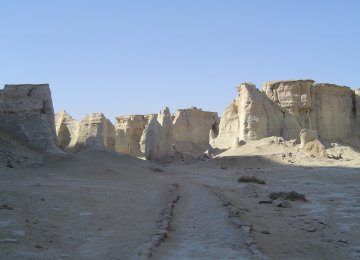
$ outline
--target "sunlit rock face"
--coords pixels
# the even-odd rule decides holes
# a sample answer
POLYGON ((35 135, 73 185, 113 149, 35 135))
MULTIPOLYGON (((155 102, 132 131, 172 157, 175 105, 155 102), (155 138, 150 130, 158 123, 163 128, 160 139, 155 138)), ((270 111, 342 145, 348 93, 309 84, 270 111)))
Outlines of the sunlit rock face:
POLYGON ((123 153, 135 156, 140 157, 144 156, 144 154, 140 149, 140 140, 143 132, 146 126, 148 125, 150 116, 145 115, 130 115, 126 116, 120 116, 116 117, 115 131, 116 133, 116 143, 115 152, 123 153))
POLYGON ((203 111, 195 107, 187 109, 180 109, 176 111, 173 121, 174 141, 176 151, 183 154, 197 154, 202 153, 209 148, 209 134, 211 130, 217 135, 218 129, 219 119, 217 113, 213 112, 203 111))
POLYGON ((85 116, 82 120, 78 121, 73 118, 65 112, 58 112, 55 117, 56 121, 56 130, 59 147, 67 151, 76 152, 84 150, 102 150, 115 151, 115 126, 101 113, 92 113, 85 116))
POLYGON ((213 142, 214 146, 220 148, 230 148, 233 144, 235 140, 255 140, 270 136, 280 136, 286 139, 299 139, 300 129, 308 129, 316 131, 320 139, 334 140, 347 138, 359 132, 360 124, 359 90, 355 91, 347 87, 324 83, 320 84, 315 84, 314 80, 288 80, 286 81, 270 81, 264 83, 262 91, 257 90, 254 84, 248 83, 242 83, 238 88, 239 95, 235 99, 225 110, 220 122, 219 130, 219 134, 213 142))
POLYGON ((62 149, 66 149, 70 143, 72 139, 78 138, 77 137, 80 125, 78 121, 74 119, 65 111, 60 111, 62 112, 57 112, 55 115, 55 122, 57 138, 57 142, 58 146, 62 149))

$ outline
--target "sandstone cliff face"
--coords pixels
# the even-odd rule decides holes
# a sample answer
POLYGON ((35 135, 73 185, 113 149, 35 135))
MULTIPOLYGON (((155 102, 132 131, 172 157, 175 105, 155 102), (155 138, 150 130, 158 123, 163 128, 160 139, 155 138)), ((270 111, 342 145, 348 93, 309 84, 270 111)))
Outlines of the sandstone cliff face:
POLYGON ((355 114, 353 114, 354 107, 353 96, 353 92, 350 88, 331 84, 315 84, 312 90, 312 95, 314 102, 313 108, 310 113, 313 123, 311 129, 317 130, 319 137, 325 139, 332 140, 348 138, 351 134, 352 126, 352 122, 354 119, 355 114))
POLYGON ((213 142, 214 146, 220 148, 230 148, 233 144, 235 140, 255 140, 270 136, 280 136, 286 139, 298 139, 301 129, 309 129, 317 131, 319 138, 328 140, 345 139, 359 132, 360 127, 360 110, 359 99, 360 91, 354 91, 349 88, 332 84, 316 84, 311 80, 293 80, 291 81, 279 81, 265 82, 263 88, 262 92, 258 91, 253 84, 243 83, 238 87, 239 95, 225 110, 220 122, 219 130, 219 134, 213 142))
POLYGON ((355 108, 355 124, 353 128, 353 136, 360 136, 360 89, 356 89, 354 92, 355 108))
POLYGON ((208 149, 209 145, 209 134, 211 129, 217 136, 218 130, 219 119, 217 113, 211 112, 203 111, 194 107, 189 109, 180 109, 176 111, 173 121, 174 140, 175 148, 179 153, 188 154, 201 153, 208 149))
POLYGON ((235 140, 255 140, 274 135, 278 136, 281 135, 284 127, 284 113, 278 107, 268 100, 264 94, 258 90, 257 90, 255 85, 250 83, 242 83, 238 88, 239 95, 225 110, 219 126, 219 134, 214 142, 216 147, 223 149, 229 148, 234 145, 235 140))
POLYGON ((168 108, 165 109, 157 115, 153 115, 149 123, 145 128, 141 137, 140 144, 140 150, 144 153, 146 158, 151 160, 155 159, 157 160, 175 156, 182 157, 198 155, 206 151, 209 147, 209 131, 218 132, 218 118, 217 113, 203 111, 194 107, 189 109, 183 109, 177 110, 175 114, 171 115, 168 108))
POLYGON ((79 122, 79 126, 76 132, 71 139, 71 140, 66 148, 71 151, 78 151, 86 149, 104 150, 115 151, 115 128, 111 122, 101 113, 93 113, 87 115, 79 122))
POLYGON ((174 139, 173 130, 172 117, 168 108, 167 107, 156 116, 153 116, 148 124, 144 130, 140 141, 141 151, 144 152, 146 159, 151 160, 161 159, 174 156, 174 139))
POLYGON ((141 115, 131 115, 127 116, 122 116, 116 117, 115 132, 116 130, 116 144, 115 151, 118 152, 140 157, 144 156, 144 154, 140 149, 140 140, 143 132, 145 128, 148 124, 148 117, 141 115))
POLYGON ((70 143, 72 139, 76 139, 78 134, 79 128, 80 126, 78 121, 74 119, 65 111, 62 111, 55 114, 55 124, 56 128, 57 142, 58 146, 62 149, 66 149, 70 143))
POLYGON ((33 85, 27 84, 22 85, 5 85, 4 89, 0 91, 0 130, 8 134, 18 141, 40 152, 51 154, 63 154, 56 145, 56 137, 53 107, 50 88, 48 84, 33 85))

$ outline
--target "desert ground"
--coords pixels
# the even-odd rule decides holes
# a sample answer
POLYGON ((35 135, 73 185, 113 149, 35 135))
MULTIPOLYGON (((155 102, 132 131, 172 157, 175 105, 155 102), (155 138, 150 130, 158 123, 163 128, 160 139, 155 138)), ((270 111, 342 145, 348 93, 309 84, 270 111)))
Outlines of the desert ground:
POLYGON ((151 162, 125 155, 98 151, 85 151, 57 158, 40 158, 38 163, 24 165, 0 166, 0 259, 360 259, 360 253, 360 191, 359 152, 345 146, 335 145, 332 152, 343 151, 340 159, 317 159, 303 153, 290 143, 277 138, 265 138, 221 153, 212 159, 205 156, 174 161, 151 162), (271 200, 269 194, 275 192, 292 192, 304 195, 307 201, 279 198, 271 200), (238 182, 239 178, 251 176, 266 183, 262 184, 251 182, 238 182))

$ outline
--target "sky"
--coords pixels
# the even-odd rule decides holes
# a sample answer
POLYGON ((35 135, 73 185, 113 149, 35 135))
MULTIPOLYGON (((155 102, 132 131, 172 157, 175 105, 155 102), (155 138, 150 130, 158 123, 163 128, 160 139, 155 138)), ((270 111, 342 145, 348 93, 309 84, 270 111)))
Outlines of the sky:
POLYGON ((147 0, 112 1, 76 0, 0 0, 0 84, 50 83, 55 111, 65 110, 78 119, 91 112, 103 112, 110 120, 119 115, 157 113, 167 105, 173 113, 176 109, 194 106, 221 114, 237 94, 235 87, 242 82, 253 82, 261 89, 262 83, 268 80, 295 79, 313 79, 319 82, 326 82, 360 88, 360 1, 356 0, 261 0, 222 0, 173 0, 169 1, 147 0))

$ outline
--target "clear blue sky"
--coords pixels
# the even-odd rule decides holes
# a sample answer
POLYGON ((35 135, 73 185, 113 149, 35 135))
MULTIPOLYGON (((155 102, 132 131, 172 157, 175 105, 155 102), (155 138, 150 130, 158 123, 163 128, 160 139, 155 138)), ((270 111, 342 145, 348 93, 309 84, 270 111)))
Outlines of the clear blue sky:
POLYGON ((262 83, 267 80, 312 78, 318 82, 328 82, 345 85, 355 88, 360 87, 360 1, 340 0, 303 0, 299 1, 291 0, 206 1, 198 0, 130 1, 32 0, 0 0, 0 84, 13 83, 50 83, 55 110, 66 110, 77 119, 90 112, 103 112, 111 121, 115 115, 153 113, 168 105, 171 110, 193 106, 221 113, 236 95, 235 86, 241 82, 254 82, 260 89, 262 83))

